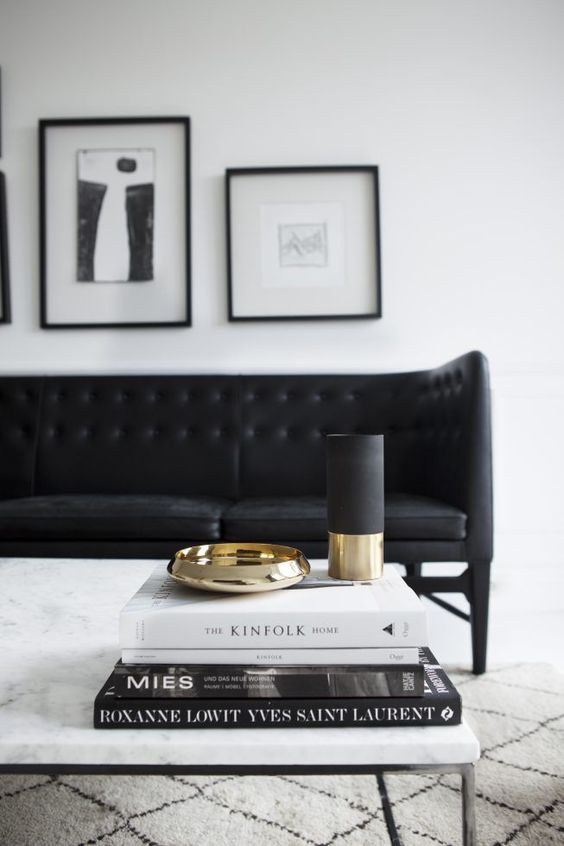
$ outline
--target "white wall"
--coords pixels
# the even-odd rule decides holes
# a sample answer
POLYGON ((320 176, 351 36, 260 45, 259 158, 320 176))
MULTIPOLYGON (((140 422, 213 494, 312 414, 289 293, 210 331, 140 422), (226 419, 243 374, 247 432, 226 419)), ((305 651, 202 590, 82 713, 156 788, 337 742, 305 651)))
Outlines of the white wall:
POLYGON ((468 349, 479 348, 490 357, 495 411, 497 563, 562 558, 564 458, 561 435, 564 406, 564 345, 562 338, 564 255, 564 2, 556 0, 141 0, 0 0, 0 58, 3 82, 3 168, 8 184, 13 323, 0 328, 0 371, 339 371, 413 369, 438 364, 468 349), (37 122, 39 118, 187 114, 192 120, 192 167, 193 327, 183 329, 63 331, 38 329, 38 253, 37 122), (383 298, 382 320, 231 324, 227 323, 223 185, 224 168, 237 166, 374 163, 380 165, 383 298))

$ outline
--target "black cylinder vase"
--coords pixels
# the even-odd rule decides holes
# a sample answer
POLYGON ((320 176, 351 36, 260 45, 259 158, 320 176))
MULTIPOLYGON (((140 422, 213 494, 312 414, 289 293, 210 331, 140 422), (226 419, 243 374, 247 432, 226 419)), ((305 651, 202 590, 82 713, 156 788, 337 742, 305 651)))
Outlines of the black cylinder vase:
POLYGON ((350 580, 368 580, 381 577, 383 570, 384 494, 384 435, 342 435, 327 436, 327 510, 329 537, 329 575, 334 578, 350 580))

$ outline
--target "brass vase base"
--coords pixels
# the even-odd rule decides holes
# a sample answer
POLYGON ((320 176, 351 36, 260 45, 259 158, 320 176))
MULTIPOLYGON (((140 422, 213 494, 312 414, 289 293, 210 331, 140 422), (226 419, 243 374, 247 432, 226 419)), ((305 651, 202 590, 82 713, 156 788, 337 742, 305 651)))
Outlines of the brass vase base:
POLYGON ((330 577, 337 579, 356 581, 374 580, 382 577, 384 561, 383 546, 384 536, 383 532, 374 534, 354 535, 329 532, 329 542, 328 573, 330 577))

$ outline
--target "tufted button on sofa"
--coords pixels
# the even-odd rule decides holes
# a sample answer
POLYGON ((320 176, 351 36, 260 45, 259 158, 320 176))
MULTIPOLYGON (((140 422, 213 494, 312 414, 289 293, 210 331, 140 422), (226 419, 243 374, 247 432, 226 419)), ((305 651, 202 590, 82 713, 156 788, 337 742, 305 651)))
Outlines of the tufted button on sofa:
MULTIPOLYGON (((469 599, 475 673, 485 670, 490 563, 492 556, 492 488, 490 406, 487 363, 481 352, 471 352, 433 370, 383 374, 284 375, 0 376, 0 556, 132 557, 167 558, 182 546, 225 539, 280 542, 299 547, 309 557, 326 557, 325 438, 329 433, 383 433, 385 437, 385 560, 405 565, 407 581, 421 594, 461 592, 469 599), (427 565, 436 562, 467 562, 463 576, 427 575, 427 565)), ((462 614, 440 598, 435 600, 457 613, 462 614)))

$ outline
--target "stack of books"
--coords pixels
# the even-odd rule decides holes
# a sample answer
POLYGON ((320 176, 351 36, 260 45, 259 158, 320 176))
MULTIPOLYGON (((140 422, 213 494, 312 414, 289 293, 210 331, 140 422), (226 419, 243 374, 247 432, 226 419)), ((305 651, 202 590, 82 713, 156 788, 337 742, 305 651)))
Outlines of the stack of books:
POLYGON ((119 624, 121 657, 94 701, 95 728, 286 727, 448 725, 461 721, 461 703, 459 694, 428 648, 427 618, 423 604, 394 567, 386 565, 383 578, 373 582, 345 582, 311 576, 289 589, 257 594, 216 594, 190 589, 171 579, 162 563, 122 609, 119 624))

